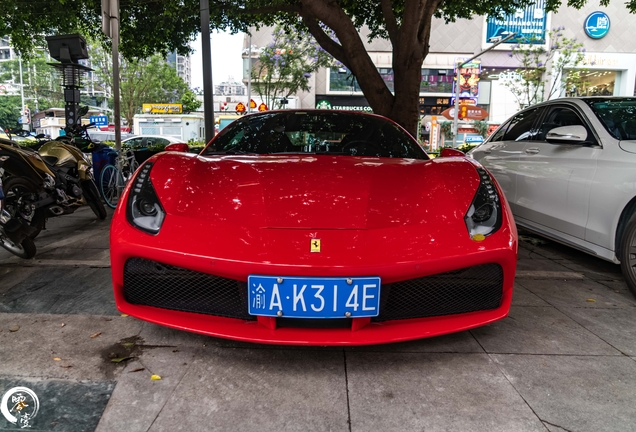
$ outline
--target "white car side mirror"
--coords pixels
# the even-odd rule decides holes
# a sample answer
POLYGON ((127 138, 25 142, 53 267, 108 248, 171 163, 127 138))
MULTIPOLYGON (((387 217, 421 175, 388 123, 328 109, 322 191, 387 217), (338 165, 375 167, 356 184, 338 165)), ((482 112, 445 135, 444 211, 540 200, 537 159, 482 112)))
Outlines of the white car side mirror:
POLYGON ((551 129, 546 135, 546 141, 558 144, 575 144, 587 141, 587 131, 584 126, 576 125, 570 126, 563 126, 551 129))

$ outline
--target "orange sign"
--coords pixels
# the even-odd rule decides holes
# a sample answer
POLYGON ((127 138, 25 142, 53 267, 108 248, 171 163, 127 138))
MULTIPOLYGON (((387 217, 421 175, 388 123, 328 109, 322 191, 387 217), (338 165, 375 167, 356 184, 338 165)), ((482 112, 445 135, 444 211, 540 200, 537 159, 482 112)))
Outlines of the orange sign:
POLYGON ((250 108, 253 109, 257 107, 256 102, 252 99, 250 99, 250 108))
MULTIPOLYGON (((459 108, 459 113, 458 118, 462 119, 475 120, 483 120, 487 118, 490 114, 484 109, 479 107, 467 105, 461 105, 459 108)), ((440 114, 450 120, 454 120, 454 112, 455 108, 453 107, 447 109, 440 114)))
POLYGON ((267 105, 263 103, 261 103, 258 107, 258 111, 267 111, 268 109, 267 105))
POLYGON ((236 106, 235 110, 239 113, 242 113, 246 111, 246 109, 245 105, 241 102, 239 102, 236 106))

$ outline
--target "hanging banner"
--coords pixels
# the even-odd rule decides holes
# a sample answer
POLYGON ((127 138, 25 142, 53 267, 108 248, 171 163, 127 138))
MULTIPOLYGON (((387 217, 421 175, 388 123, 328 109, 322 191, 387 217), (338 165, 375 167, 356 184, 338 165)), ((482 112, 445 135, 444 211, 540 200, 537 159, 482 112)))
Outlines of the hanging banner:
MULTIPOLYGON (((459 97, 468 97, 477 98, 479 94, 479 85, 481 70, 481 59, 475 59, 461 67, 459 73, 459 97)), ((457 95, 457 82, 454 83, 453 95, 457 95)), ((461 63, 462 59, 456 59, 455 63, 457 64, 461 63)), ((457 78, 457 70, 455 70, 455 75, 457 78)))

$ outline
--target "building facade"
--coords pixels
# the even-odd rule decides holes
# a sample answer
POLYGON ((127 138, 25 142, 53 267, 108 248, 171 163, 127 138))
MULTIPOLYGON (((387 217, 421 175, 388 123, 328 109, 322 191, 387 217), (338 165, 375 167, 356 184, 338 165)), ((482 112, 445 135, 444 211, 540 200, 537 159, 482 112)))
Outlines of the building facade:
MULTIPOLYGON (((592 0, 579 10, 564 6, 554 13, 545 13, 544 0, 537 0, 534 5, 501 20, 478 15, 470 19, 460 19, 453 23, 434 18, 430 40, 430 52, 422 66, 422 81, 420 89, 420 111, 425 121, 439 115, 451 106, 455 71, 454 66, 458 59, 467 59, 489 47, 499 38, 505 37, 509 30, 519 34, 543 36, 550 29, 561 28, 563 37, 574 38, 583 44, 585 51, 582 63, 575 70, 565 69, 563 75, 579 73, 586 85, 574 89, 574 95, 601 95, 634 96, 636 80, 636 40, 633 27, 636 22, 636 15, 630 14, 624 3, 612 2, 607 6, 601 6, 599 0, 592 0)), ((515 75, 515 70, 519 67, 518 60, 510 54, 515 42, 502 44, 480 57, 480 72, 475 103, 490 114, 486 120, 492 123, 501 122, 519 110, 519 103, 507 84, 515 75)), ((310 79, 311 92, 297 95, 302 108, 325 107, 371 111, 354 77, 345 68, 331 68, 319 72, 310 79)), ((368 52, 390 90, 393 84, 392 59, 392 46, 388 40, 377 39, 368 43, 362 34, 368 52)), ((262 29, 252 34, 252 44, 258 47, 271 43, 271 29, 262 29)), ((569 95, 564 88, 558 88, 551 98, 569 95)), ((551 40, 543 40, 543 46, 549 48, 551 40)), ((562 81, 558 76, 557 85, 562 81)))
POLYGON ((166 58, 166 62, 174 66, 178 76, 181 77, 191 88, 191 60, 190 56, 185 56, 179 55, 176 51, 169 54, 166 58))

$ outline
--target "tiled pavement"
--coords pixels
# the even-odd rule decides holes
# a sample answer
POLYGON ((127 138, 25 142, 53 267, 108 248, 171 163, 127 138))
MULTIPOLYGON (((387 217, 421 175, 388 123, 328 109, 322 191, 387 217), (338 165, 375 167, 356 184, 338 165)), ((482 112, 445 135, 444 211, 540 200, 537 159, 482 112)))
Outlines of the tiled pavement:
MULTIPOLYGON (((101 431, 315 430, 344 431, 619 431, 636 430, 636 301, 630 294, 617 267, 568 248, 523 234, 513 304, 509 318, 488 326, 453 335, 398 344, 355 348, 300 348, 245 344, 180 332, 119 315, 112 299, 108 255, 108 221, 96 221, 89 209, 80 209, 76 214, 50 220, 48 229, 37 238, 38 256, 27 263, 0 250, 0 394, 15 386, 27 386, 39 396, 40 409, 31 430, 80 431, 97 429, 101 431), (150 380, 152 374, 161 375, 161 381, 150 380), (117 364, 111 360, 132 357, 117 364)), ((18 429, 0 416, 0 431, 18 429)))

